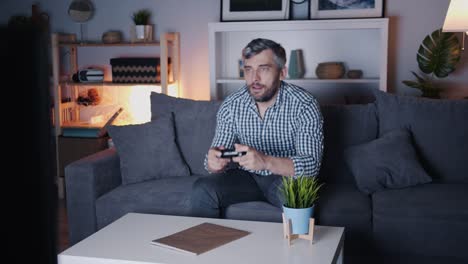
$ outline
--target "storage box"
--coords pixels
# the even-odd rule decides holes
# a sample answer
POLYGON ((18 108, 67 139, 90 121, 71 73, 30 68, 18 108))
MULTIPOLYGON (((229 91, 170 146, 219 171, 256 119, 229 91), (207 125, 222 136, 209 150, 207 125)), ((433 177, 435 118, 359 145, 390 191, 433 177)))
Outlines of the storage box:
MULTIPOLYGON (((109 61, 112 67, 112 81, 115 83, 161 83, 160 64, 160 57, 150 58, 130 58, 113 58, 109 61)), ((171 60, 172 59, 168 58, 168 76, 172 75, 171 74, 171 60)), ((171 78, 168 79, 170 82, 171 78)))

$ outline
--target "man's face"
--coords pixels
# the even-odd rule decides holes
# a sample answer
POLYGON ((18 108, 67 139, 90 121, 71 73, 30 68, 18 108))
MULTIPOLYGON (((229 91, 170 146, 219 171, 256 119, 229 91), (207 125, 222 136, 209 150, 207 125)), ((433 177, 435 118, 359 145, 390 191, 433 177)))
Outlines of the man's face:
POLYGON ((286 75, 286 68, 280 69, 278 67, 274 60, 274 55, 271 49, 266 49, 248 59, 244 59, 244 76, 249 89, 249 92, 256 102, 268 102, 275 96, 279 88, 280 82, 286 75))

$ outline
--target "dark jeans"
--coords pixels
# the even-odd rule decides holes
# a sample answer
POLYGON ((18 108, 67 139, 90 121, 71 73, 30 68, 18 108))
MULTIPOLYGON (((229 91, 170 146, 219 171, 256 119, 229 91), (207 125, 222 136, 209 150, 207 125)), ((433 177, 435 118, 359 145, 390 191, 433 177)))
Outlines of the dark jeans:
POLYGON ((225 208, 232 204, 251 201, 266 201, 280 208, 282 204, 278 196, 278 187, 281 183, 281 176, 277 175, 262 176, 239 169, 232 169, 220 174, 215 174, 205 177, 199 178, 194 184, 191 198, 192 216, 217 218, 221 217, 225 208))

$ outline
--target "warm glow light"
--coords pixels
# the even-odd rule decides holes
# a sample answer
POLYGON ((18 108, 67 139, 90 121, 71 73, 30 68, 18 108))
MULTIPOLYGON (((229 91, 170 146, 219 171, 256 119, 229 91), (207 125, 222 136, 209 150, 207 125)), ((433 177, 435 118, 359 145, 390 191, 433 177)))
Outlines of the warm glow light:
POLYGON ((138 124, 147 122, 151 119, 150 104, 150 95, 152 91, 159 92, 161 91, 161 87, 142 86, 138 85, 139 86, 133 86, 130 93, 128 100, 128 109, 126 109, 129 113, 132 124, 138 124))
POLYGON ((468 32, 468 0, 451 0, 446 16, 443 27, 443 32, 468 32))
MULTIPOLYGON (((161 93, 161 86, 147 85, 136 85, 131 87, 126 87, 129 89, 127 93, 121 93, 119 101, 123 102, 123 106, 124 110, 123 114, 113 123, 117 125, 138 124, 145 123, 151 121, 151 105, 150 98, 151 92, 161 93)), ((171 96, 178 97, 178 86, 175 84, 168 84, 168 95, 171 96)))
POLYGON ((168 87, 168 95, 171 96, 175 97, 179 97, 178 90, 179 90, 177 85, 175 84, 169 84, 168 87))

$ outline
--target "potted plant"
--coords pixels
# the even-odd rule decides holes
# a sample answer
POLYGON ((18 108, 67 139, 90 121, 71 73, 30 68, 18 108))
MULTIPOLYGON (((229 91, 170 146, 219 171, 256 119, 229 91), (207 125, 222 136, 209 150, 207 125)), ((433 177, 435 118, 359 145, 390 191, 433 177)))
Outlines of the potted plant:
POLYGON ((459 61, 461 56, 461 49, 459 45, 459 42, 454 33, 446 32, 442 32, 442 29, 438 29, 425 37, 420 46, 417 53, 417 60, 419 68, 424 74, 419 75, 412 71, 412 74, 416 77, 416 81, 406 80, 402 82, 407 86, 421 90, 423 97, 440 98, 440 94, 441 88, 434 83, 435 78, 444 78, 454 71, 456 65, 459 61))
POLYGON ((323 184, 319 182, 317 177, 305 176, 302 175, 297 177, 282 177, 282 185, 279 186, 281 196, 281 200, 283 203, 283 212, 286 219, 290 219, 292 223, 292 234, 307 234, 309 231, 309 220, 313 215, 315 203, 319 197, 318 193, 323 184))
POLYGON ((149 19, 151 16, 151 12, 147 9, 144 9, 133 12, 132 19, 135 25, 136 37, 138 39, 142 40, 146 40, 150 39, 151 25, 149 25, 149 19))

